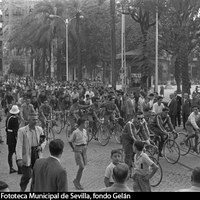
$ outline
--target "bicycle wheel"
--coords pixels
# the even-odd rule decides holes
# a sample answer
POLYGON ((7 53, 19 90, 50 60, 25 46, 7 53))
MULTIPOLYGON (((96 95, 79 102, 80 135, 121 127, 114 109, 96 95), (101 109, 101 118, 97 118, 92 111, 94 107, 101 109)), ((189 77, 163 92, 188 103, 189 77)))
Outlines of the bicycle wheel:
POLYGON ((180 157, 180 151, 179 146, 174 140, 168 139, 167 139, 164 144, 163 149, 165 159, 166 159, 169 163, 174 164, 178 162, 180 157))
POLYGON ((187 134, 184 132, 179 132, 178 134, 179 136, 176 141, 177 141, 178 144, 180 149, 180 155, 183 156, 187 155, 189 152, 191 148, 191 142, 189 139, 186 143, 185 141, 187 137, 187 134))
POLYGON ((87 129, 87 143, 89 143, 93 138, 93 129, 92 124, 93 123, 89 122, 89 127, 87 129))
MULTIPOLYGON (((163 171, 161 166, 157 159, 152 156, 149 156, 149 157, 158 167, 158 169, 154 175, 150 180, 150 184, 152 187, 156 187, 157 186, 161 183, 163 176, 163 171)), ((151 168, 150 166, 150 170, 151 172, 151 168)))
POLYGON ((122 131, 122 126, 118 124, 116 124, 113 131, 114 133, 115 140, 116 140, 119 145, 121 142, 120 135, 121 137, 122 131))
POLYGON ((102 146, 106 146, 109 142, 110 136, 109 135, 109 131, 106 125, 100 125, 97 133, 98 137, 99 144, 100 143, 102 146))

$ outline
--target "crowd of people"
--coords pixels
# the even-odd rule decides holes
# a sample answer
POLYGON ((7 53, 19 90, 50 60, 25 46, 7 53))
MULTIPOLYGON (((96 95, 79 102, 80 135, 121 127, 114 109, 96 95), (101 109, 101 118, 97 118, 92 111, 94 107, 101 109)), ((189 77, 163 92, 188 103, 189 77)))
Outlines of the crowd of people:
MULTIPOLYGON (((188 139, 195 137, 195 142, 194 151, 198 152, 197 146, 198 140, 200 112, 198 111, 200 104, 199 94, 194 91, 189 99, 189 94, 185 93, 182 97, 176 92, 170 94, 170 102, 163 102, 163 96, 159 96, 157 92, 148 92, 141 88, 138 91, 126 92, 86 81, 82 82, 48 83, 44 81, 30 81, 23 79, 16 81, 9 80, 0 85, 1 115, 1 120, 6 115, 6 120, 5 124, 8 149, 8 162, 10 174, 17 172, 22 175, 20 183, 20 192, 26 191, 28 183, 32 179, 30 191, 50 192, 55 192, 68 191, 68 184, 67 173, 60 163, 60 158, 63 153, 64 144, 62 140, 58 139, 52 140, 49 144, 50 158, 43 158, 43 151, 47 143, 47 139, 44 130, 47 120, 52 119, 55 115, 56 111, 61 111, 69 116, 69 120, 72 128, 75 128, 68 135, 68 141, 75 155, 75 161, 78 166, 78 170, 73 183, 77 190, 82 190, 85 188, 80 184, 84 168, 87 163, 87 136, 86 121, 90 120, 94 123, 98 121, 102 123, 101 118, 104 117, 104 123, 108 123, 114 120, 114 115, 117 115, 119 119, 123 119, 121 138, 121 142, 125 157, 122 164, 122 152, 118 149, 111 151, 111 157, 112 161, 106 169, 104 181, 105 187, 100 191, 151 191, 149 179, 156 173, 158 167, 143 150, 146 143, 151 144, 150 134, 152 132, 161 138, 158 148, 160 157, 162 157, 162 150, 164 141, 169 129, 176 134, 176 129, 182 125, 188 134, 188 139), (134 172, 131 176, 133 179, 133 188, 129 189, 127 185, 127 181, 130 177, 131 167, 134 172), (14 170, 12 160, 13 154, 16 154, 18 170, 14 170), (150 165, 153 169, 150 174, 149 167, 150 165), (87 118, 84 117, 86 112, 87 118)), ((0 143, 4 142, 0 134, 0 143)))

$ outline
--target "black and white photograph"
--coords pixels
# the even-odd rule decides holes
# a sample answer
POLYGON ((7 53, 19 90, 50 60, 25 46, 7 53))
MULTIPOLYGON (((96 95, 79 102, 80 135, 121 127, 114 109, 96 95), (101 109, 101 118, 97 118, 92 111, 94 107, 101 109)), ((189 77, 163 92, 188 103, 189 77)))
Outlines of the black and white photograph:
POLYGON ((200 192, 200 0, 0 0, 0 199, 16 198, 37 199, 132 199, 132 192, 200 192))

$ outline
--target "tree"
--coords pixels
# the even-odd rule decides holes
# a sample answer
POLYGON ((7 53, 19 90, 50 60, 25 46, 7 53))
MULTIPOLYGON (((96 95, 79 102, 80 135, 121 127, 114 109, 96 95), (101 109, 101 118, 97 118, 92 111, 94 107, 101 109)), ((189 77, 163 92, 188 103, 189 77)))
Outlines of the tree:
POLYGON ((125 0, 121 0, 120 2, 122 7, 126 8, 124 12, 126 14, 131 16, 133 20, 139 24, 142 35, 142 42, 140 46, 141 49, 142 47, 142 55, 141 55, 137 58, 136 62, 140 61, 141 75, 141 82, 143 87, 147 88, 147 86, 150 86, 150 78, 152 74, 153 70, 152 69, 149 47, 148 48, 149 33, 151 29, 156 23, 155 17, 156 9, 159 8, 159 18, 160 16, 164 6, 163 1, 153 0, 137 0, 133 1, 125 0))
MULTIPOLYGON (((10 49, 15 48, 27 50, 32 49, 33 54, 32 55, 33 57, 38 55, 38 51, 42 54, 42 58, 41 62, 43 77, 46 72, 45 64, 47 61, 49 70, 50 72, 51 58, 51 45, 54 38, 59 37, 63 38, 65 34, 64 35, 65 29, 65 25, 49 18, 49 15, 59 14, 61 15, 65 15, 66 2, 63 0, 45 0, 37 3, 31 13, 22 20, 20 24, 17 24, 9 40, 10 44, 10 49)), ((60 45, 57 46, 60 47, 60 45)))
POLYGON ((25 67, 22 61, 18 59, 13 59, 10 64, 9 71, 8 69, 8 74, 14 74, 19 76, 23 76, 25 71, 25 67))
POLYGON ((199 29, 198 27, 199 23, 198 14, 200 6, 200 2, 197 0, 170 0, 166 1, 166 5, 167 9, 165 13, 161 19, 161 26, 162 24, 161 31, 162 29, 161 36, 163 49, 167 51, 174 57, 175 61, 175 77, 177 85, 177 90, 180 91, 180 83, 182 79, 182 92, 190 93, 190 83, 188 65, 188 57, 198 45, 197 40, 198 34, 196 34, 199 29))

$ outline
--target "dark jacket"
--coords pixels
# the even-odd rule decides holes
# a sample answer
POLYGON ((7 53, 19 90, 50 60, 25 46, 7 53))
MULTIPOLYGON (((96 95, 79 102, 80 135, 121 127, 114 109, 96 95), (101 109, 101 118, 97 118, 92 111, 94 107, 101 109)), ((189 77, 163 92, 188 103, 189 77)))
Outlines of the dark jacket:
POLYGON ((168 104, 169 110, 169 115, 171 116, 172 115, 176 115, 177 113, 177 106, 178 108, 176 99, 172 99, 169 105, 168 104))
POLYGON ((191 112, 191 107, 192 103, 191 105, 191 101, 192 100, 188 99, 184 101, 184 99, 182 99, 182 114, 184 114, 189 115, 191 112))
POLYGON ((182 102, 182 98, 179 96, 176 97, 177 105, 177 112, 179 112, 180 114, 181 110, 182 102))
POLYGON ((17 116, 12 114, 13 115, 9 115, 6 120, 6 127, 7 143, 9 145, 16 145, 17 139, 17 134, 19 127, 19 120, 17 116))
POLYGON ((59 161, 54 158, 50 157, 46 158, 38 159, 35 164, 33 170, 32 182, 31 189, 32 191, 30 192, 68 192, 67 172, 66 171, 61 165, 59 161))

